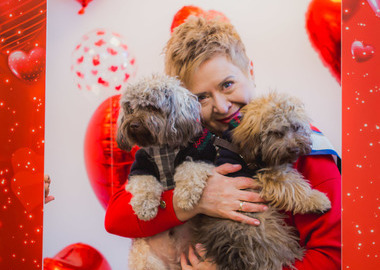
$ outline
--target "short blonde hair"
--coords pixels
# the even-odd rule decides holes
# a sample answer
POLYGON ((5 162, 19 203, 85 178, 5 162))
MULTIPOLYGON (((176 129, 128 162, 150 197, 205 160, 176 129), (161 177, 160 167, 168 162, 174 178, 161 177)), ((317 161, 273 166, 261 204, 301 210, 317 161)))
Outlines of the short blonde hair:
POLYGON ((234 64, 241 69, 243 73, 248 74, 250 61, 246 54, 246 51, 240 37, 235 29, 230 23, 217 19, 211 20, 207 20, 203 18, 191 16, 182 24, 174 29, 171 37, 167 43, 164 50, 165 56, 165 72, 170 76, 177 76, 185 86, 189 86, 190 79, 194 71, 204 62, 218 55, 223 55, 234 64))

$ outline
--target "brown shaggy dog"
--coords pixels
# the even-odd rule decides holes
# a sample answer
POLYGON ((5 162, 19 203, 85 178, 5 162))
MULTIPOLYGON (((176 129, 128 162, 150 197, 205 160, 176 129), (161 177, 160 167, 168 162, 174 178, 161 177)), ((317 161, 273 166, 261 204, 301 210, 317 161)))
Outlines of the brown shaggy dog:
MULTIPOLYGON (((186 89, 180 86, 180 82, 176 78, 160 75, 153 75, 128 86, 121 99, 121 106, 117 136, 117 141, 119 148, 129 151, 136 143, 140 147, 135 156, 135 162, 133 163, 126 188, 132 195, 130 203, 138 218, 142 220, 150 220, 156 216, 159 208, 161 195, 164 190, 175 188, 175 194, 178 200, 178 206, 184 209, 191 209, 198 203, 208 178, 212 174, 215 149, 211 143, 195 147, 193 143, 201 135, 203 130, 200 121, 200 106, 196 97, 186 89)), ((188 225, 178 227, 149 238, 134 239, 129 258, 130 269, 145 270, 160 269, 178 269, 180 255, 188 245, 189 239, 186 235, 188 225), (165 246, 165 252, 161 248, 165 246)))
POLYGON ((228 220, 217 219, 205 216, 199 216, 193 228, 195 237, 194 241, 204 244, 207 258, 212 260, 218 265, 220 270, 240 270, 244 269, 267 270, 278 270, 285 266, 291 267, 296 259, 302 259, 303 251, 299 245, 295 230, 284 222, 284 215, 279 213, 278 210, 302 214, 312 212, 324 212, 331 207, 330 202, 325 194, 311 188, 308 182, 292 166, 299 156, 308 154, 311 150, 311 131, 308 118, 300 101, 289 96, 272 93, 267 96, 255 99, 242 109, 243 117, 242 121, 232 132, 232 141, 240 150, 241 157, 225 149, 220 152, 220 158, 231 157, 237 157, 234 163, 245 162, 246 175, 251 177, 256 169, 255 178, 261 187, 260 196, 269 203, 270 209, 262 213, 245 213, 250 216, 259 219, 261 224, 257 227, 228 220))

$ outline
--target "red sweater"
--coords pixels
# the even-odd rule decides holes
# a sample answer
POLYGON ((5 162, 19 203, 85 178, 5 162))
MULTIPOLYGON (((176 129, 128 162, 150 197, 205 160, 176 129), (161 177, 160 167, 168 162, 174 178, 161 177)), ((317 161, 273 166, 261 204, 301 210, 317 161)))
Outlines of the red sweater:
MULTIPOLYGON (((340 269, 341 261, 341 177, 339 172, 332 157, 326 155, 320 156, 309 156, 301 158, 294 164, 298 171, 302 173, 305 178, 309 180, 312 187, 327 194, 331 202, 332 206, 331 210, 323 214, 290 215, 287 221, 289 224, 296 227, 300 236, 300 243, 306 250, 304 257, 301 261, 297 261, 294 266, 299 270, 305 270, 320 269, 329 270, 340 269)), ((183 223, 178 220, 173 209, 172 196, 173 198, 173 190, 164 192, 161 199, 166 202, 166 209, 159 208, 157 217, 149 221, 140 221, 134 213, 130 204, 131 194, 122 189, 115 193, 112 197, 109 203, 105 218, 105 228, 110 233, 125 237, 134 238, 151 236, 183 223)))

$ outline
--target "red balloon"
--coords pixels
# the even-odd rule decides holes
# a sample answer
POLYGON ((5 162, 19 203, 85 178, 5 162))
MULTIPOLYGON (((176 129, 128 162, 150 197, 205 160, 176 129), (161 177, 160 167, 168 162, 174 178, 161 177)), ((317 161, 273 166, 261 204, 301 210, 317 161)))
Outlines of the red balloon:
POLYGON ((119 149, 116 142, 117 121, 120 107, 119 103, 120 95, 116 95, 107 99, 97 108, 90 121, 86 131, 84 147, 85 162, 88 176, 93 189, 98 199, 105 209, 112 194, 117 190, 125 185, 131 166, 134 160, 135 153, 138 149, 137 145, 130 153, 119 149))
POLYGON ((1 52, 8 54, 12 51, 17 49, 30 50, 35 44, 31 42, 40 34, 46 23, 46 1, 40 1, 40 3, 36 5, 36 1, 7 0, 9 1, 2 1, 0 5, 0 34, 1 32, 0 46, 1 52))
POLYGON ((66 247, 57 254, 52 258, 44 258, 44 270, 112 270, 109 264, 102 254, 94 248, 88 245, 81 243, 75 243, 77 244, 72 244, 66 247))
POLYGON ((38 79, 41 73, 45 68, 45 50, 40 47, 36 47, 27 54, 22 51, 14 51, 9 55, 8 60, 8 65, 12 72, 19 78, 28 81, 32 81, 38 79))
POLYGON ((340 84, 341 78, 341 1, 333 0, 313 0, 309 6, 306 15, 306 28, 311 42, 313 46, 319 54, 325 66, 327 66, 334 77, 340 84))
POLYGON ((180 9, 174 16, 171 27, 171 32, 173 32, 174 28, 175 28, 185 22, 187 18, 191 15, 193 15, 199 17, 203 17, 207 19, 210 19, 219 18, 224 21, 229 21, 227 17, 222 13, 218 11, 213 10, 205 11, 199 7, 193 6, 189 5, 191 6, 185 6, 180 9))
POLYGON ((82 8, 79 12, 78 10, 78 14, 84 14, 85 10, 85 9, 87 6, 92 0, 75 0, 78 2, 82 5, 82 8))

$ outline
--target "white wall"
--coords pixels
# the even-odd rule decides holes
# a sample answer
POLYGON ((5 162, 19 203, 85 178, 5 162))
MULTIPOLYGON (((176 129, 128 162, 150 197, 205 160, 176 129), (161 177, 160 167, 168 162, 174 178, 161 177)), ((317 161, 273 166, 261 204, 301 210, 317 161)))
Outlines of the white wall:
POLYGON ((130 240, 108 234, 104 229, 104 211, 91 188, 85 170, 83 148, 84 137, 88 122, 96 109, 106 97, 80 92, 74 84, 70 69, 71 53, 83 34, 97 28, 103 28, 111 30, 124 36, 129 47, 135 55, 138 67, 137 77, 154 72, 159 72, 163 70, 162 48, 170 35, 170 28, 173 16, 182 6, 191 4, 206 9, 213 9, 223 12, 237 28, 247 48, 249 56, 254 60, 256 84, 259 91, 274 89, 294 94, 304 101, 315 125, 327 135, 336 149, 341 153, 341 91, 339 85, 319 58, 309 42, 305 28, 305 14, 309 1, 289 0, 250 0, 230 1, 212 0, 194 1, 170 0, 143 0, 137 1, 115 0, 95 0, 90 3, 84 15, 76 15, 81 6, 74 0, 56 0, 48 2, 47 75, 46 111, 45 170, 53 179, 51 191, 57 199, 45 206, 44 233, 44 257, 52 257, 65 246, 78 242, 83 242, 97 248, 106 258, 114 270, 127 269, 126 262, 130 240))

